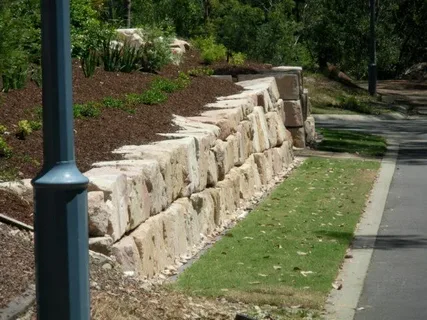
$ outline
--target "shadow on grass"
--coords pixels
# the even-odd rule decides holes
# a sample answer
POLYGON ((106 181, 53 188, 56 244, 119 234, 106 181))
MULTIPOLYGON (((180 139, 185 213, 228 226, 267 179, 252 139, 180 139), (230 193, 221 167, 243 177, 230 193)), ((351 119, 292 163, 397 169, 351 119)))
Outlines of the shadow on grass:
POLYGON ((427 248, 427 238, 419 235, 375 235, 353 236, 353 234, 348 232, 330 231, 319 231, 315 232, 320 236, 337 240, 337 241, 347 243, 352 241, 351 247, 354 249, 368 249, 385 250, 402 249, 427 248))
POLYGON ((385 139, 381 137, 369 134, 359 132, 340 130, 320 129, 319 132, 323 135, 323 140, 318 144, 317 149, 324 151, 339 152, 356 153, 363 156, 378 157, 382 157, 385 153, 387 149, 387 145, 385 139))

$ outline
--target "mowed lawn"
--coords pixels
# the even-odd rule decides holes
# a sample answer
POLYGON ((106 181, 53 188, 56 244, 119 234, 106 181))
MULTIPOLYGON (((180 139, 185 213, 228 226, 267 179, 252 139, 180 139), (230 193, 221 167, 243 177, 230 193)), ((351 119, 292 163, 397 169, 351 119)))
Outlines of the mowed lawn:
POLYGON ((176 288, 190 294, 217 297, 222 296, 231 299, 259 305, 270 304, 281 306, 292 306, 299 305, 304 308, 320 309, 331 288, 352 238, 355 227, 364 208, 380 164, 376 161, 350 160, 338 160, 311 158, 306 161, 245 219, 229 232, 178 278, 176 288))

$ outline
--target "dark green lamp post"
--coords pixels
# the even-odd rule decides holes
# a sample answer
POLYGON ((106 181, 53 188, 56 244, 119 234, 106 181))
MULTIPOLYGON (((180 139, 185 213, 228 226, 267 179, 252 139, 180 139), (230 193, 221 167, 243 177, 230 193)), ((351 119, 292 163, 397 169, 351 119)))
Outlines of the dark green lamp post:
POLYGON ((72 85, 70 27, 70 0, 41 0, 42 24, 43 106, 44 165, 37 177, 33 179, 35 207, 35 246, 38 319, 45 320, 88 320, 90 316, 88 262, 87 189, 88 180, 78 170, 75 163, 72 100, 72 85))
POLYGON ((372 96, 376 94, 377 86, 377 76, 376 53, 376 47, 375 24, 375 0, 370 0, 370 43, 369 50, 370 60, 368 72, 369 82, 369 92, 372 96))

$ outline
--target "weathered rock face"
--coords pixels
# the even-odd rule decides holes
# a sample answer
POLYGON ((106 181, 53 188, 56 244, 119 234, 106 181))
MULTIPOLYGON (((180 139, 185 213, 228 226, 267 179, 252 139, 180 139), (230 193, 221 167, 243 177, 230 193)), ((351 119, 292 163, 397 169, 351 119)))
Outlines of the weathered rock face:
POLYGON ((304 125, 305 132, 306 138, 306 143, 309 144, 314 143, 316 138, 315 125, 315 121, 314 117, 310 116, 309 116, 305 122, 304 125))
POLYGON ((92 247, 97 251, 114 254, 127 273, 150 278, 196 252, 209 236, 222 229, 236 218, 237 210, 274 181, 274 177, 290 166, 293 160, 292 146, 305 145, 305 132, 314 132, 314 122, 309 116, 304 123, 300 99, 288 100, 291 95, 300 94, 299 75, 277 72, 272 77, 238 82, 245 90, 237 95, 219 98, 217 102, 206 105, 206 111, 199 116, 187 118, 176 116, 173 122, 181 128, 173 133, 161 134, 169 139, 149 145, 135 146, 125 146, 114 151, 123 156, 124 160, 95 163, 92 169, 85 174, 90 178, 89 199, 89 222, 92 247), (283 82, 292 87, 291 94, 288 89, 283 93, 283 82), (286 129, 285 124, 299 127, 286 129))

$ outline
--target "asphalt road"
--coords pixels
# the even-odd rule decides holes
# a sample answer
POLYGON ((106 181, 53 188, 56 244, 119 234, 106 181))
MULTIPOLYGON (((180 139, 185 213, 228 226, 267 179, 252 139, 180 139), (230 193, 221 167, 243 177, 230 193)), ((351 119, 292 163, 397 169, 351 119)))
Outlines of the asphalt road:
POLYGON ((365 131, 383 135, 396 141, 400 146, 396 169, 394 173, 378 235, 374 245, 374 250, 354 320, 422 320, 427 319, 427 305, 424 300, 427 296, 427 120, 410 120, 374 121, 346 118, 349 120, 317 120, 317 126, 365 131))

